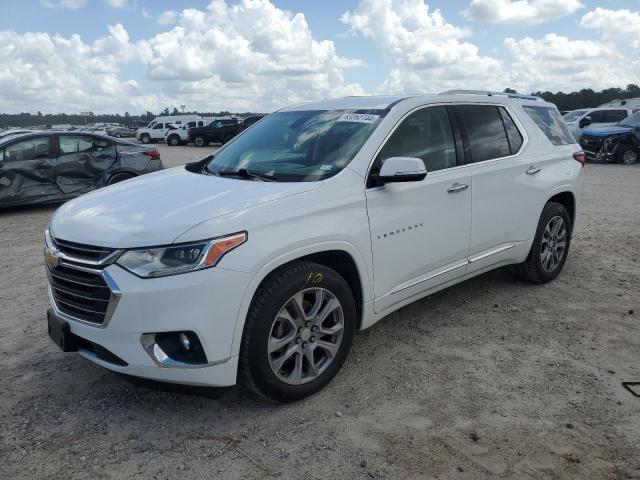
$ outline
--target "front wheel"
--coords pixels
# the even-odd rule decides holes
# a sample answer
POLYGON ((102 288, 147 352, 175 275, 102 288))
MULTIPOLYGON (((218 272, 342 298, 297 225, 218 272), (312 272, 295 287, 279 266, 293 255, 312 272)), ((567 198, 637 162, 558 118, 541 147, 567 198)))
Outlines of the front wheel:
POLYGON ((147 134, 142 134, 140 138, 143 144, 149 144, 151 141, 151 139, 149 135, 147 134))
POLYGON ((169 137, 167 143, 170 146, 176 146, 180 145, 181 141, 180 137, 176 135, 173 135, 169 137))
POLYGON ((356 321, 356 309, 352 293, 347 283, 337 272, 322 265, 310 262, 295 262, 283 268, 265 280, 253 298, 247 317, 243 334, 240 356, 240 383, 254 393, 266 399, 287 402, 299 400, 318 391, 330 382, 337 373, 346 359, 352 343, 356 321))
POLYGON ((622 145, 616 153, 617 160, 621 163, 626 165, 630 165, 635 164, 638 160, 638 152, 633 146, 629 145, 622 145))
POLYGON ((545 206, 540 217, 537 229, 530 252, 526 260, 522 263, 514 266, 515 273, 522 279, 535 283, 545 283, 555 278, 561 271, 566 260, 570 244, 572 229, 571 219, 565 207, 561 204, 554 202, 549 202, 545 206))

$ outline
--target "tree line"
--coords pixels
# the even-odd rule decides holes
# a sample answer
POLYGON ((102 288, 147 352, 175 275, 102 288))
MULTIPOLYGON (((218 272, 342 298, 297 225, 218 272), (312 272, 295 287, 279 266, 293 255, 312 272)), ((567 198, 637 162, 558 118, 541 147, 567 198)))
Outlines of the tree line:
MULTIPOLYGON (((81 125, 92 123, 117 123, 126 125, 133 124, 146 124, 158 116, 186 114, 196 114, 206 117, 210 117, 234 115, 242 117, 252 115, 252 112, 232 113, 228 111, 214 112, 204 112, 180 111, 175 106, 171 112, 168 107, 157 114, 150 111, 140 115, 131 115, 126 111, 124 115, 116 114, 94 114, 90 112, 85 112, 81 114, 68 114, 64 113, 50 114, 44 114, 39 111, 35 114, 30 113, 8 114, 0 114, 0 128, 10 127, 47 126, 64 124, 81 125)), ((543 91, 533 92, 530 94, 540 96, 545 100, 554 104, 562 111, 593 107, 615 100, 622 100, 640 97, 640 87, 635 84, 630 84, 623 88, 610 88, 599 91, 591 89, 584 89, 570 93, 543 91)), ((505 92, 515 92, 515 90, 506 88, 505 92)))
POLYGON ((0 113, 0 128, 13 127, 45 126, 49 127, 55 125, 81 125, 99 123, 116 123, 126 125, 147 124, 157 116, 180 115, 199 115, 203 117, 208 117, 227 116, 234 115, 240 117, 245 117, 253 114, 252 112, 232 113, 228 111, 214 112, 205 112, 179 111, 175 106, 172 112, 167 108, 157 114, 147 110, 144 114, 138 115, 132 115, 127 112, 123 115, 117 114, 95 114, 92 112, 85 112, 77 114, 58 113, 54 114, 44 114, 39 111, 35 114, 29 113, 10 114, 0 113))

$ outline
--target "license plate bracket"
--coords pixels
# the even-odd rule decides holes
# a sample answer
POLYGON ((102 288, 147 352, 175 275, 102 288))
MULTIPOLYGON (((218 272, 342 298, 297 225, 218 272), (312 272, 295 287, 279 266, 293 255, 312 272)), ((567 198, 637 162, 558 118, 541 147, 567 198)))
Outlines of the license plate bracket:
POLYGON ((71 331, 68 322, 58 318, 50 308, 47 312, 47 327, 49 336, 54 343, 65 352, 73 352, 78 350, 76 338, 71 331))

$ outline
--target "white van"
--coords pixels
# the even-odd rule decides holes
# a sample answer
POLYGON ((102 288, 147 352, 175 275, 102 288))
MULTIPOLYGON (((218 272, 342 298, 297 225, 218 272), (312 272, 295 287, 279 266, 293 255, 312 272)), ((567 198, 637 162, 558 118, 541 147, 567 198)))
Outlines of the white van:
POLYGON ((262 397, 284 401, 298 400, 319 390, 334 377, 346 359, 355 331, 366 329, 394 311, 418 299, 495 268, 511 264, 520 277, 539 284, 551 281, 563 270, 579 208, 585 158, 554 105, 540 99, 495 93, 447 93, 438 95, 353 97, 294 105, 267 116, 200 161, 129 180, 71 200, 56 210, 46 231, 45 257, 49 280, 48 334, 63 351, 76 351, 97 364, 124 374, 184 384, 226 386, 240 383, 262 397))
POLYGON ((171 125, 179 127, 185 124, 192 123, 204 122, 204 119, 199 115, 176 115, 174 116, 160 116, 153 119, 146 127, 140 128, 136 131, 136 138, 146 144, 158 141, 163 140, 171 125))

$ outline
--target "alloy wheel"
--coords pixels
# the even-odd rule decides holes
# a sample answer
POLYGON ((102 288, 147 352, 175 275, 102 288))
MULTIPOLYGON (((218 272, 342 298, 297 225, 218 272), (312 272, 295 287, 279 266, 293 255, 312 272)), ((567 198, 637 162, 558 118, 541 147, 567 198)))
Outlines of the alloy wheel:
POLYGON ((309 288, 296 293, 282 307, 273 321, 268 339, 268 358, 273 373, 283 382, 293 385, 303 384, 318 378, 332 363, 339 351, 344 331, 344 314, 341 304, 335 295, 323 288, 309 288))
POLYGON ((622 162, 627 165, 635 164, 638 158, 638 154, 634 150, 628 149, 623 153, 622 158, 622 162))
POLYGON ((547 224, 543 233, 540 252, 540 258, 543 269, 548 273, 552 273, 560 264, 566 251, 567 229, 565 222, 561 216, 554 216, 547 224))

